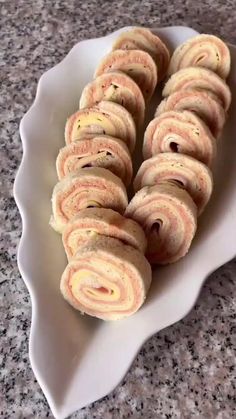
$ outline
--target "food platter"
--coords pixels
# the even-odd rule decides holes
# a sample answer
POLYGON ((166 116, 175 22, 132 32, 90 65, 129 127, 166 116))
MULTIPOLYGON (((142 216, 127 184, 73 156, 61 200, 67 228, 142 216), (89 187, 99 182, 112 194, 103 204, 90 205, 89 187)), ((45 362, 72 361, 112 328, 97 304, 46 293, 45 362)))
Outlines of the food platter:
MULTIPOLYGON (((59 150, 64 144, 64 128, 67 117, 77 110, 82 89, 92 78, 96 67, 101 59, 111 48, 113 42, 119 33, 128 29, 124 28, 102 38, 83 41, 75 45, 63 61, 42 76, 39 82, 34 103, 21 121, 20 130, 24 153, 14 186, 14 195, 22 217, 23 229, 18 252, 18 261, 19 269, 30 293, 32 304, 32 321, 29 348, 30 361, 36 377, 47 399, 54 416, 63 419, 76 410, 104 396, 116 387, 126 373, 139 349, 149 337, 183 318, 191 309, 195 303, 202 285, 210 273, 233 258, 236 253, 235 233, 236 229, 236 167, 234 157, 236 153, 235 130, 236 109, 234 96, 231 106, 227 123, 222 137, 219 141, 217 159, 214 169, 215 186, 212 198, 205 212, 199 219, 198 231, 190 251, 187 256, 175 264, 155 269, 153 275, 153 282, 145 305, 133 317, 113 323, 105 322, 86 316, 82 316, 66 303, 61 296, 59 286, 60 278, 66 264, 66 259, 60 237, 48 226, 51 213, 51 196, 53 187, 57 180, 55 161, 59 150)), ((184 27, 171 27, 155 30, 172 49, 197 34, 194 30, 184 27)), ((231 92, 235 92, 236 82, 236 49, 231 45, 232 67, 229 82, 231 92)), ((141 164, 142 133, 141 131, 134 155, 135 172, 141 164)), ((157 93, 151 102, 146 122, 151 119, 160 97, 157 93)))

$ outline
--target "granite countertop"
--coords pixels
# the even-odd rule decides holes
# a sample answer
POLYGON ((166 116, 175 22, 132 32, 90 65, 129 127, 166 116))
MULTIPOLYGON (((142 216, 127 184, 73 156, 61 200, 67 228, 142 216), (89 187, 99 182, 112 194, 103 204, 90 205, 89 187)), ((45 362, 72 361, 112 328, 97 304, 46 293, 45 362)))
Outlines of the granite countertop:
MULTIPOLYGON (((1 302, 0 306, 1 324, 0 358, 1 362, 0 377, 0 415, 4 418, 41 418, 52 417, 47 403, 30 367, 28 355, 28 341, 30 328, 31 306, 29 295, 17 269, 16 252, 21 232, 21 220, 13 198, 12 189, 15 173, 21 159, 22 149, 18 129, 20 120, 32 102, 35 94, 37 81, 42 73, 60 61, 76 42, 83 39, 100 36, 120 27, 134 24, 157 27, 176 24, 190 26, 200 31, 220 35, 227 41, 236 44, 236 9, 235 0, 208 0, 203 3, 189 0, 163 1, 96 0, 87 1, 15 0, 1 2, 0 19, 1 42, 0 61, 1 94, 0 99, 1 106, 0 189, 0 272, 1 302)), ((125 379, 110 395, 72 415, 71 418, 165 418, 184 418, 231 419, 236 416, 236 366, 235 362, 236 310, 236 260, 217 270, 207 281, 201 292, 195 307, 185 319, 152 337, 142 348, 125 379)))

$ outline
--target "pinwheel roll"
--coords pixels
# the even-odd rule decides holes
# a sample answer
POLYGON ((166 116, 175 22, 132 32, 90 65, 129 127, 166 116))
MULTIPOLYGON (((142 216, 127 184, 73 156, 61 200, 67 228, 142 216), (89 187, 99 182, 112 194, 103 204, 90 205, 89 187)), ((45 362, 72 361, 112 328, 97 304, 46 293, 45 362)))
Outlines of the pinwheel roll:
POLYGON ((144 253, 147 245, 145 235, 141 227, 136 222, 121 215, 117 212, 113 210, 105 208, 88 208, 80 211, 73 219, 69 221, 63 232, 62 239, 67 256, 69 260, 74 256, 81 247, 88 244, 90 240, 96 237, 105 236, 120 239, 124 244, 128 244, 139 250, 140 252, 144 253))
POLYGON ((93 107, 80 110, 71 116, 67 121, 65 129, 65 140, 67 145, 74 141, 84 138, 90 138, 96 135, 103 135, 107 134, 120 139, 126 143, 131 153, 134 149, 136 140, 136 130, 134 120, 128 111, 121 105, 108 101, 101 101, 100 103, 93 107))
POLYGON ((230 64, 231 62, 229 49, 223 41, 217 37, 212 35, 202 34, 190 39, 184 43, 179 46, 174 52, 171 58, 168 73, 172 74, 176 73, 180 69, 192 66, 196 66, 205 67, 213 71, 217 74, 224 79, 228 76, 230 69, 230 64))
POLYGON ((52 196, 52 216, 50 222, 51 226, 57 231, 61 233, 70 219, 71 219, 82 209, 90 207, 101 207, 114 209, 121 213, 123 213, 128 203, 126 190, 122 181, 115 175, 107 169, 93 167, 95 168, 84 168, 79 170, 73 175, 68 175, 58 182, 54 188, 52 196))
POLYGON ((144 229, 148 242, 146 255, 151 264, 166 264, 175 262, 184 256, 188 251, 196 230, 197 220, 196 222, 197 210, 195 204, 187 191, 183 189, 173 182, 166 182, 153 186, 146 186, 136 193, 126 209, 126 215, 137 221, 144 229))
POLYGON ((136 191, 140 189, 144 186, 150 186, 161 183, 164 181, 174 181, 179 183, 189 194, 195 203, 198 209, 198 214, 202 213, 210 198, 213 187, 212 173, 206 165, 191 157, 186 155, 174 153, 161 153, 143 162, 138 172, 134 181, 134 188, 136 191))
POLYGON ((64 298, 76 309, 83 313, 105 320, 117 320, 134 314, 141 306, 144 302, 147 293, 151 283, 151 267, 144 255, 140 252, 131 246, 123 244, 117 239, 105 237, 99 237, 80 249, 80 250, 67 266, 62 276, 60 287, 64 298))
POLYGON ((102 167, 108 169, 119 177, 127 187, 129 185, 132 177, 132 160, 128 149, 123 141, 113 137, 101 135, 90 139, 82 139, 66 146, 60 150, 56 162, 57 173, 60 180, 66 175, 71 174, 84 167, 102 167))
POLYGON ((137 49, 145 51, 150 54, 153 58, 157 65, 158 71, 158 78, 160 82, 165 76, 168 68, 170 57, 169 51, 166 46, 160 38, 153 33, 148 29, 140 27, 136 27, 128 31, 121 33, 114 43, 113 46, 113 50, 121 49, 122 50, 137 50, 137 49))
POLYGON ((169 152, 175 152, 189 155, 201 161, 210 167, 216 154, 216 141, 206 124, 194 113, 189 111, 169 111, 163 113, 151 121, 147 127, 144 135, 143 150, 144 159, 146 159, 160 153, 169 152))
POLYGON ((193 89, 202 89, 210 91, 215 94, 216 94, 225 110, 226 112, 230 106, 231 100, 231 94, 230 90, 228 86, 222 78, 212 71, 202 67, 188 67, 180 70, 172 75, 167 82, 163 90, 163 96, 166 97, 175 92, 180 90, 193 89))
POLYGON ((193 89, 187 90, 181 90, 174 93, 169 96, 160 103, 156 111, 155 116, 159 116, 163 112, 175 110, 176 111, 181 111, 186 110, 195 112, 208 126, 212 133, 216 138, 219 137, 225 122, 225 112, 221 104, 216 95, 208 91, 193 89))
POLYGON ((119 71, 106 73, 101 75, 85 86, 80 99, 80 108, 86 108, 91 107, 99 103, 100 101, 105 100, 112 101, 121 105, 128 110, 133 117, 137 125, 142 125, 144 120, 145 108, 145 103, 143 95, 140 89, 131 77, 119 71))
POLYGON ((105 73, 119 70, 127 74, 137 83, 141 90, 145 99, 148 100, 150 99, 156 87, 157 83, 157 69, 156 65, 154 61, 150 55, 144 51, 140 50, 115 50, 106 55, 100 63, 95 73, 95 78, 105 73))

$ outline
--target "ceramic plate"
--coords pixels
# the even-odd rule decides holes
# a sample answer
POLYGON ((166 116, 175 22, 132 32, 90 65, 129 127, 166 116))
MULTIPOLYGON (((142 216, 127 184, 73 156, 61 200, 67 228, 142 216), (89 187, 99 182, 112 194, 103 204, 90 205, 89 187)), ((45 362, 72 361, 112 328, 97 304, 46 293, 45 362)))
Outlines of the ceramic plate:
MULTIPOLYGON (((215 187, 213 197, 204 214, 199 220, 198 232, 188 255, 178 263, 154 271, 153 283, 146 303, 138 313, 128 319, 116 322, 105 322, 79 314, 64 301, 59 290, 59 280, 66 264, 66 259, 61 242, 61 237, 50 228, 48 223, 51 212, 51 196, 53 187, 57 180, 55 162, 58 151, 64 144, 64 128, 67 117, 78 109, 80 95, 85 84, 92 79, 95 68, 103 56, 110 51, 112 43, 119 33, 128 29, 124 28, 105 37, 84 41, 75 45, 63 61, 45 73, 40 79, 34 103, 21 122, 20 129, 24 152, 22 161, 15 181, 14 194, 23 222, 23 230, 18 252, 18 262, 20 271, 29 290, 32 302, 32 322, 29 347, 31 364, 36 377, 47 399, 54 416, 61 419, 111 392, 123 378, 144 341, 157 332, 183 318, 194 305, 203 282, 211 272, 234 257, 236 253, 236 166, 235 162, 236 150, 235 132, 236 108, 233 101, 230 113, 218 151, 218 159, 215 170, 215 187)), ((197 33, 193 30, 185 27, 171 27, 155 31, 173 48, 197 33)), ((229 82, 233 93, 236 89, 236 49, 231 47, 233 65, 229 82)), ((136 168, 140 164, 141 158, 140 148, 142 139, 140 134, 139 145, 136 150, 135 161, 136 168)), ((153 110, 159 100, 156 96, 150 108, 150 119, 153 115, 153 110)))

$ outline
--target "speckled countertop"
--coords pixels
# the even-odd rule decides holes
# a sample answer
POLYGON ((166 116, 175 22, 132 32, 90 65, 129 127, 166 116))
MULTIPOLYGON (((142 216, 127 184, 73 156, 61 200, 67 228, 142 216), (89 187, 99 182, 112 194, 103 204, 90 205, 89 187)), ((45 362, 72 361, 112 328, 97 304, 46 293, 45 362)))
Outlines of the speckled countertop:
MULTIPOLYGON (((17 269, 16 250, 21 232, 21 220, 13 199, 12 188, 16 170, 21 159, 22 151, 18 128, 20 119, 33 101, 38 79, 42 73, 60 61, 77 41, 103 35, 122 26, 136 24, 156 27, 176 24, 190 26, 202 32, 214 33, 236 45, 236 0, 195 2, 190 0, 164 1, 112 1, 98 0, 86 1, 16 0, 6 1, 1 3, 0 16, 1 46, 0 51, 1 106, 0 167, 0 316, 1 337, 0 344, 0 415, 4 418, 39 418, 52 417, 47 403, 42 392, 33 375, 28 358, 28 340, 30 327, 31 307, 29 295, 17 269)), ((236 261, 232 261, 213 274, 207 281, 192 312, 182 321, 152 337, 141 350, 124 380, 110 395, 71 416, 78 419, 87 418, 181 418, 231 419, 236 417, 236 361, 236 261)))

